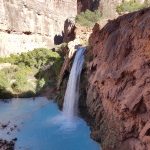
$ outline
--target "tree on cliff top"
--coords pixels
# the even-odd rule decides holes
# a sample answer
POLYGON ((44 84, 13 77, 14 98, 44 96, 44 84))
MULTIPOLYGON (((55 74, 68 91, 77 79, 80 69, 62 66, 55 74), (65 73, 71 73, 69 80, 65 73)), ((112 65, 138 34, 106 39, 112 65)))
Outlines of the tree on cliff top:
POLYGON ((98 10, 94 11, 95 12, 88 10, 84 11, 86 12, 82 12, 76 16, 76 23, 77 23, 83 26, 89 27, 93 26, 96 22, 100 20, 101 16, 102 16, 98 10))

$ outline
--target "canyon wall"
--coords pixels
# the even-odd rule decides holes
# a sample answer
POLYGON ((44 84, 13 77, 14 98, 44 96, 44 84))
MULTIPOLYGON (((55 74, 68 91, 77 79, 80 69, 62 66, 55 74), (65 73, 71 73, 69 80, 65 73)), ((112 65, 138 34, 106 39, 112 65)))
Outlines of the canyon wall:
POLYGON ((76 16, 77 12, 77 4, 76 0, 21 0, 0 0, 0 56, 4 56, 8 55, 12 53, 18 53, 34 49, 34 48, 43 47, 50 47, 54 45, 54 43, 61 41, 62 32, 64 28, 64 23, 67 18, 71 18, 76 16))
POLYGON ((86 11, 84 10, 89 9, 93 11, 95 10, 99 10, 102 13, 103 17, 112 19, 118 16, 118 13, 116 11, 116 6, 120 4, 123 1, 121 0, 80 0, 76 1, 78 2, 78 13, 82 11, 86 11))
MULTIPOLYGON (((102 14, 103 18, 109 19, 113 19, 119 16, 118 15, 118 14, 116 10, 116 7, 124 1, 132 1, 130 0, 77 0, 78 6, 78 13, 82 11, 86 11, 84 10, 89 9, 93 11, 95 10, 99 10, 102 14)), ((134 0, 141 3, 147 2, 148 4, 150 0, 134 0)))
POLYGON ((112 19, 118 17, 118 13, 116 11, 116 6, 117 6, 124 0, 100 0, 99 6, 99 10, 100 10, 103 16, 103 17, 112 19))
POLYGON ((98 24, 95 25, 89 41, 90 45, 89 51, 86 57, 87 66, 85 75, 88 81, 86 86, 84 82, 85 94, 81 100, 82 104, 86 95, 85 107, 86 106, 87 113, 91 118, 89 121, 92 127, 92 131, 91 135, 93 138, 101 143, 103 150, 150 150, 150 8, 122 16, 115 20, 109 22, 101 31, 98 24))

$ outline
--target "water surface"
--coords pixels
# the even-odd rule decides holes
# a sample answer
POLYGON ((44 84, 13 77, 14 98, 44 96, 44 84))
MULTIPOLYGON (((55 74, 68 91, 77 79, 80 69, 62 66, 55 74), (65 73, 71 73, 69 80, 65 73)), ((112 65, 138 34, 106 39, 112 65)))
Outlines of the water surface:
POLYGON ((14 99, 8 102, 4 103, 5 102, 0 102, 0 123, 4 124, 8 124, 5 129, 0 128, 0 138, 7 139, 11 139, 17 137, 16 146, 15 150, 85 150, 100 150, 99 145, 90 138, 90 132, 89 128, 85 122, 81 118, 76 118, 69 120, 62 115, 61 111, 59 111, 56 104, 51 101, 49 101, 45 98, 40 97, 35 99, 14 99))

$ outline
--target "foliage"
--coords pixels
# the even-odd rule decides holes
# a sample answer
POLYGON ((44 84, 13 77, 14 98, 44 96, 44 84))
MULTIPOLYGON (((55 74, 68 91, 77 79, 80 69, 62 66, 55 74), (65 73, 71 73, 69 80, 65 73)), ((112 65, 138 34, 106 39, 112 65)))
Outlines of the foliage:
POLYGON ((53 61, 58 58, 60 57, 58 53, 48 49, 42 48, 38 48, 40 49, 35 49, 32 51, 30 51, 26 53, 21 53, 21 55, 10 55, 10 57, 2 58, 0 58, 0 63, 9 63, 21 66, 27 66, 32 68, 36 68, 38 69, 47 64, 51 61, 53 61))
POLYGON ((56 81, 62 64, 62 58, 59 54, 59 53, 52 50, 41 48, 37 49, 35 49, 26 53, 22 53, 19 55, 10 55, 9 57, 1 58, 0 59, 0 64, 2 64, 0 72, 0 98, 4 95, 8 96, 8 93, 15 95, 26 96, 26 95, 31 96, 37 92, 40 92, 43 87, 51 85, 55 83, 56 85, 56 81), (10 63, 7 67, 1 63, 10 63), (36 75, 39 71, 40 72, 41 76, 36 76, 36 75))
POLYGON ((0 90, 6 89, 10 86, 10 82, 6 72, 4 71, 0 71, 0 90))
MULTIPOLYGON (((56 87, 57 83, 57 82, 59 75, 63 62, 62 56, 61 58, 58 58, 54 63, 49 66, 48 67, 46 70, 43 68, 42 67, 36 75, 36 77, 39 81, 38 82, 42 79, 44 79, 45 82, 44 87, 48 86, 49 87, 56 87)), ((40 90, 43 89, 38 87, 40 86, 37 86, 38 92, 40 88, 40 90)))
POLYGON ((63 60, 60 58, 61 59, 57 59, 57 61, 52 65, 51 70, 52 70, 54 75, 56 78, 57 80, 58 78, 58 76, 60 72, 62 64, 63 64, 63 60))
POLYGON ((83 26, 89 27, 93 26, 96 22, 100 20, 101 16, 102 16, 98 10, 94 11, 95 12, 88 10, 84 11, 86 12, 82 12, 76 16, 76 22, 79 24, 83 26))
POLYGON ((9 68, 5 68, 0 71, 0 89, 2 90, 6 90, 4 91, 8 90, 14 94, 19 92, 23 92, 27 90, 27 89, 31 89, 31 85, 28 81, 28 77, 31 71, 30 68, 24 67, 20 67, 20 68, 17 66, 12 66, 9 68))
POLYGON ((37 91, 39 91, 44 87, 45 83, 46 83, 44 78, 42 78, 38 80, 37 83, 37 91))
POLYGON ((17 92, 22 92, 24 90, 28 83, 27 74, 27 72, 23 69, 18 69, 20 70, 16 72, 15 75, 15 81, 12 86, 13 89, 17 92))
POLYGON ((140 2, 133 0, 129 0, 131 1, 123 1, 121 5, 120 3, 120 5, 116 7, 117 12, 120 14, 124 12, 131 12, 139 10, 143 8, 147 7, 146 3, 142 4, 140 2))

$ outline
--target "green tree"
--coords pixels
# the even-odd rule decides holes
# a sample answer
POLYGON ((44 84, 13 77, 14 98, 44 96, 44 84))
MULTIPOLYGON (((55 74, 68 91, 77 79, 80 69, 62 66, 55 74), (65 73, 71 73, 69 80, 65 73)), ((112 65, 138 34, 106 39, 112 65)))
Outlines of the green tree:
POLYGON ((95 12, 88 10, 84 11, 86 12, 81 12, 80 14, 76 16, 76 22, 81 25, 84 26, 90 27, 94 25, 97 21, 99 21, 102 16, 98 10, 94 11, 95 12))
POLYGON ((124 13, 125 12, 133 12, 141 9, 146 7, 148 6, 144 3, 145 4, 141 4, 140 2, 133 0, 129 0, 131 1, 123 1, 121 5, 120 3, 120 5, 116 7, 116 11, 120 14, 124 13))

